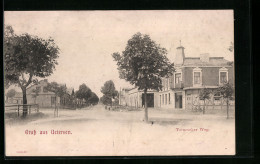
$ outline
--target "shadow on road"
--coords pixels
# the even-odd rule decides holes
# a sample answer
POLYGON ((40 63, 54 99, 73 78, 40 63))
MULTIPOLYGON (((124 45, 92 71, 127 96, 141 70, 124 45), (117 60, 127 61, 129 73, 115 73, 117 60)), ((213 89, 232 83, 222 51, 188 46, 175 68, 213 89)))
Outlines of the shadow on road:
POLYGON ((193 120, 191 119, 174 119, 158 118, 150 118, 149 121, 149 123, 153 124, 157 124, 165 126, 170 125, 184 124, 184 123, 186 124, 191 121, 193 120))

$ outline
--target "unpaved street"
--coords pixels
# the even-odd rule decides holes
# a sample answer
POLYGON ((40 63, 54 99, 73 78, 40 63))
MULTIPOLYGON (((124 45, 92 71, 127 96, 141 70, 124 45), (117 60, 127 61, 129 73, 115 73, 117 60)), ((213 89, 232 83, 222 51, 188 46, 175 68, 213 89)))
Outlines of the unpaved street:
POLYGON ((60 110, 59 117, 54 119, 52 109, 41 109, 42 114, 41 117, 27 119, 31 121, 14 121, 6 120, 6 151, 6 155, 11 156, 92 156, 107 156, 149 155, 214 155, 235 154, 235 144, 234 117, 227 120, 224 113, 216 115, 210 114, 203 115, 199 113, 188 112, 184 110, 180 111, 172 110, 162 110, 150 109, 149 112, 150 123, 143 122, 144 111, 109 111, 104 109, 104 106, 98 105, 93 107, 79 110, 60 110), (52 134, 52 131, 60 132, 60 134, 52 134), (62 134, 69 131, 70 133, 62 134))

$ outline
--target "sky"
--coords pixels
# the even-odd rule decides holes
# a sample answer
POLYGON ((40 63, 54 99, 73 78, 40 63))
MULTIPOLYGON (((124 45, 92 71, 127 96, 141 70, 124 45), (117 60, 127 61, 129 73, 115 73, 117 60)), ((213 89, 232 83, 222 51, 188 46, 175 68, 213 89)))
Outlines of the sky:
POLYGON ((232 10, 165 10, 143 11, 138 11, 4 11, 4 24, 12 26, 16 34, 28 33, 32 35, 36 35, 45 39, 52 37, 61 51, 59 55, 57 68, 52 75, 47 78, 49 82, 55 81, 59 83, 64 83, 69 87, 73 87, 76 91, 79 86, 84 83, 101 98, 102 94, 100 91, 106 80, 113 80, 117 90, 124 87, 133 87, 123 79, 119 78, 116 62, 112 58, 111 54, 115 52, 121 53, 126 46, 127 42, 135 33, 139 32, 150 35, 151 39, 153 40, 168 51, 167 57, 173 62, 176 54, 176 49, 180 44, 185 47, 185 57, 198 57, 203 53, 209 53, 211 57, 223 57, 228 60, 234 61, 234 52, 230 52, 228 49, 234 39, 234 19, 232 10))

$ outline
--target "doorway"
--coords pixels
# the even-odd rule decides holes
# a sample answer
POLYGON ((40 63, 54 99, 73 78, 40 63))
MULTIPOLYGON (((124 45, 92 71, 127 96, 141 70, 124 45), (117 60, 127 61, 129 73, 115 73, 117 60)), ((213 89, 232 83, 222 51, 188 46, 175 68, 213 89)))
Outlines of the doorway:
POLYGON ((180 92, 176 93, 175 94, 175 108, 182 108, 182 93, 180 92))

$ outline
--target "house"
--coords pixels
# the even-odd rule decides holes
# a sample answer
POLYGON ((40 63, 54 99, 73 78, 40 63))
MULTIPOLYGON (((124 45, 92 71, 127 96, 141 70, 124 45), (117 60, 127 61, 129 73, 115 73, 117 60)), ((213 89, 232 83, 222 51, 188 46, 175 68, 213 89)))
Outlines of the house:
POLYGON ((22 92, 15 92, 15 93, 14 97, 13 97, 6 99, 8 101, 5 103, 10 104, 23 104, 23 96, 22 92))
POLYGON ((201 100, 199 99, 199 95, 200 91, 204 88, 209 88, 212 92, 210 100, 212 106, 220 103, 220 96, 215 92, 218 87, 228 81, 233 83, 234 79, 234 70, 233 63, 227 60, 222 57, 210 57, 209 54, 201 54, 200 57, 185 57, 184 48, 183 46, 178 46, 176 56, 174 64, 176 69, 172 77, 162 79, 163 87, 162 91, 158 92, 159 96, 158 102, 160 107, 167 108, 192 109, 194 104, 201 104, 201 100))
POLYGON ((129 90, 132 90, 129 88, 123 88, 121 89, 120 87, 119 96, 119 105, 128 106, 129 105, 128 102, 128 96, 129 90))
POLYGON ((47 91, 45 87, 47 86, 48 82, 48 80, 46 79, 39 81, 39 83, 35 85, 33 85, 28 88, 27 89, 27 104, 37 104, 41 107, 55 107, 55 103, 58 107, 60 104, 60 98, 55 96, 55 93, 48 91, 47 91), (38 89, 39 91, 39 95, 35 97, 35 92, 34 94, 33 90, 38 89))
MULTIPOLYGON (((119 102, 120 105, 129 106, 133 107, 138 108, 144 107, 144 95, 143 91, 139 90, 136 88, 128 89, 124 88, 120 91, 119 102)), ((158 99, 157 95, 157 91, 149 90, 147 92, 147 107, 158 107, 157 101, 156 100, 158 99)))
MULTIPOLYGON (((175 61, 175 71, 173 75, 168 78, 162 78, 162 83, 163 87, 161 91, 155 91, 149 90, 147 95, 148 103, 148 107, 168 108, 187 109, 192 109, 195 104, 201 104, 201 100, 199 98, 199 92, 204 88, 209 88, 212 92, 210 100, 211 105, 216 105, 220 104, 222 100, 216 91, 218 87, 228 81, 233 83, 234 79, 234 68, 233 63, 227 60, 222 57, 210 57, 207 53, 199 55, 201 57, 185 57, 184 48, 183 46, 178 46, 175 61)), ((124 100, 120 100, 121 105, 125 105, 137 107, 144 107, 144 100, 143 91, 136 90, 138 88, 132 88, 121 92, 120 97, 124 97, 124 100)))

